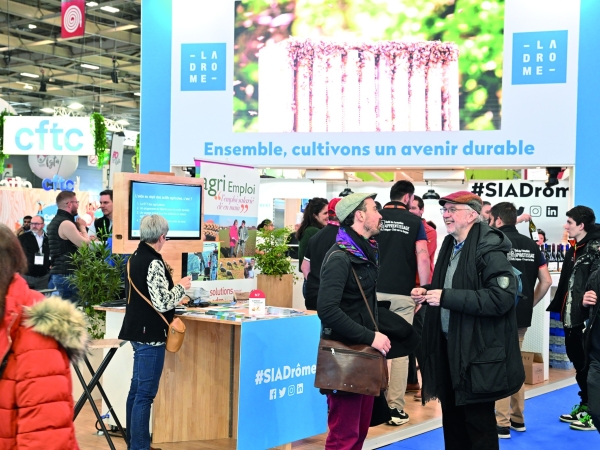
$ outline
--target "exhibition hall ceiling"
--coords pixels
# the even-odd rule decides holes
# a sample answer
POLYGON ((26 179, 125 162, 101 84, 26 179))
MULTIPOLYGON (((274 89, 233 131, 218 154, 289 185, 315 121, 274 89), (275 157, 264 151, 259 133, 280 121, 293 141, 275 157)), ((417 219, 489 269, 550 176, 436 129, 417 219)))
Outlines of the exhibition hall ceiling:
POLYGON ((61 39, 61 0, 0 0, 0 98, 10 103, 19 115, 43 115, 56 107, 64 106, 67 110, 79 115, 88 115, 93 112, 100 112, 106 117, 125 124, 126 129, 139 131, 141 36, 141 0, 87 1, 86 11, 85 34, 82 38, 61 39), (74 102, 84 106, 79 109, 68 109, 74 102))

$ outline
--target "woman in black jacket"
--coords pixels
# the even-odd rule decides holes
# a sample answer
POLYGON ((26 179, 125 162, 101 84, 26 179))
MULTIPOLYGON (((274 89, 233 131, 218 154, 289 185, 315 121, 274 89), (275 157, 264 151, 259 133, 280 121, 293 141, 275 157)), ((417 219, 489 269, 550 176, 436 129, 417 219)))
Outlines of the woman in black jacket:
POLYGON ((126 425, 128 450, 148 450, 150 446, 149 422, 151 405, 157 392, 165 357, 165 346, 168 327, 161 315, 170 323, 173 319, 175 308, 185 294, 185 289, 191 288, 191 277, 185 277, 175 286, 168 266, 159 254, 166 241, 169 228, 167 220, 158 214, 143 217, 140 226, 140 243, 137 250, 131 256, 128 263, 129 293, 125 316, 119 338, 131 341, 134 351, 134 359, 133 374, 126 407, 126 425))

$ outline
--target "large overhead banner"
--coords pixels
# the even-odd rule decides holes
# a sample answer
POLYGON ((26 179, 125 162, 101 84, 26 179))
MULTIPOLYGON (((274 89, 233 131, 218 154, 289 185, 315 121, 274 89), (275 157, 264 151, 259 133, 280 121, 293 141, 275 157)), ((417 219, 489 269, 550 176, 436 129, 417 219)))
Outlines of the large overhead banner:
POLYGON ((501 166, 573 165, 575 156, 580 1, 538 0, 458 0, 451 2, 433 2, 425 0, 344 1, 344 8, 307 0, 243 1, 171 0, 172 15, 165 14, 170 26, 171 54, 166 56, 171 67, 170 118, 171 164, 185 164, 192 158, 266 167, 380 166, 501 166))

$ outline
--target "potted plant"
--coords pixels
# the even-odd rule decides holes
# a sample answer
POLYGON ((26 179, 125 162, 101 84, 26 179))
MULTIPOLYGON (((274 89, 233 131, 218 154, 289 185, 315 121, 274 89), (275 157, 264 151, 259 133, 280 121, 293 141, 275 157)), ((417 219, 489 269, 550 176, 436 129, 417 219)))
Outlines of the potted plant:
POLYGON ((86 245, 81 246, 72 256, 72 263, 75 269, 69 278, 71 285, 77 288, 81 307, 88 318, 88 333, 92 339, 100 339, 104 337, 105 327, 105 312, 95 310, 94 307, 102 303, 115 300, 121 297, 125 268, 124 256, 119 254, 113 254, 109 245, 103 244, 103 238, 86 245))
POLYGON ((257 277, 257 288, 266 294, 266 304, 271 306, 292 307, 294 275, 294 268, 289 257, 287 255, 288 250, 287 241, 290 234, 291 230, 287 228, 277 228, 279 229, 269 230, 265 229, 257 231, 257 237, 255 261, 257 269, 260 273, 257 277))

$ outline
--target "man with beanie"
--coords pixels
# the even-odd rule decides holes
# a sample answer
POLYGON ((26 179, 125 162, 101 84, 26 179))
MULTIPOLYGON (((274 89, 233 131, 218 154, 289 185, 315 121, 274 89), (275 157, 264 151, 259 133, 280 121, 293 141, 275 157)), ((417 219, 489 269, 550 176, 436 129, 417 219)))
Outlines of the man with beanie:
POLYGON ((441 402, 445 446, 447 450, 477 449, 488 450, 499 449, 494 408, 495 401, 517 393, 524 381, 525 375, 519 348, 515 310, 516 280, 506 256, 512 244, 501 231, 489 227, 481 218, 482 199, 468 191, 459 191, 440 199, 441 210, 448 234, 442 244, 435 267, 431 284, 413 289, 411 295, 417 303, 427 302, 428 306, 422 337, 422 404, 437 398, 441 402))
MULTIPOLYGON (((415 304, 410 295, 411 291, 416 285, 417 272, 420 279, 430 281, 430 263, 426 233, 421 218, 410 212, 415 188, 411 182, 403 180, 394 184, 390 191, 390 202, 384 205, 381 211, 382 221, 380 233, 376 238, 380 249, 380 273, 377 289, 377 301, 390 301, 389 309, 404 318, 408 323, 412 324, 415 312, 415 304)), ((410 416, 404 411, 409 363, 409 357, 391 359, 390 381, 387 397, 391 418, 388 424, 398 426, 408 422, 410 416)), ((418 390, 418 385, 412 389, 418 390)))
POLYGON ((570 428, 587 431, 596 429, 590 420, 588 410, 587 365, 585 359, 583 330, 585 326, 585 322, 589 317, 587 308, 583 307, 582 302, 586 286, 590 277, 597 269, 600 263, 600 226, 596 224, 595 214, 591 208, 579 205, 566 212, 567 221, 564 227, 570 239, 574 239, 577 243, 569 249, 565 256, 558 285, 554 297, 547 310, 551 312, 559 312, 564 326, 566 352, 576 371, 575 377, 579 388, 580 403, 574 406, 571 413, 561 414, 559 420, 570 424, 570 428))
POLYGON ((328 222, 326 226, 320 230, 309 240, 307 248, 302 264, 301 269, 306 280, 305 299, 305 305, 308 310, 316 310, 320 279, 320 274, 322 265, 325 255, 336 241, 337 234, 339 229, 339 221, 335 211, 335 207, 342 198, 334 198, 328 204, 328 222))
MULTIPOLYGON (((490 224, 504 233, 511 240, 512 248, 508 255, 508 259, 512 266, 521 272, 522 288, 522 296, 517 304, 516 311, 519 340, 519 346, 522 347, 526 331, 531 324, 533 309, 545 296, 552 283, 546 261, 536 242, 529 237, 521 234, 516 230, 517 212, 515 205, 509 202, 502 202, 493 206, 490 213, 490 224)), ((525 390, 523 385, 518 392, 510 397, 496 401, 496 415, 499 438, 511 438, 510 429, 520 432, 526 431, 524 416, 525 400, 525 390)))
MULTIPOLYGON (((370 345, 385 355, 390 351, 391 343, 387 336, 376 330, 373 321, 378 322, 378 309, 375 289, 377 283, 379 264, 379 254, 377 242, 373 238, 379 231, 381 216, 377 210, 374 200, 376 194, 357 193, 346 196, 337 203, 335 210, 340 222, 335 244, 327 252, 323 263, 317 302, 317 311, 322 323, 321 338, 340 341, 346 344, 359 344, 370 345), (361 287, 366 299, 366 303, 361 292, 361 287)), ((329 431, 326 442, 326 449, 361 449, 369 428, 375 397, 367 395, 334 391, 326 394, 329 409, 328 420, 329 431)))

